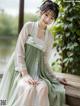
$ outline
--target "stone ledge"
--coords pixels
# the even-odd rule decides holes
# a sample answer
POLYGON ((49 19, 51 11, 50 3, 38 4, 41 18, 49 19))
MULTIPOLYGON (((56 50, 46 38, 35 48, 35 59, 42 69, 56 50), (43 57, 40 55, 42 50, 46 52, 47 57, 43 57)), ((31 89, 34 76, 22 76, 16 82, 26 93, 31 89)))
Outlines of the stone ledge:
POLYGON ((80 77, 75 75, 68 74, 60 73, 53 73, 58 77, 62 77, 66 79, 68 83, 68 85, 65 85, 66 97, 66 104, 68 104, 70 106, 80 106, 80 77))

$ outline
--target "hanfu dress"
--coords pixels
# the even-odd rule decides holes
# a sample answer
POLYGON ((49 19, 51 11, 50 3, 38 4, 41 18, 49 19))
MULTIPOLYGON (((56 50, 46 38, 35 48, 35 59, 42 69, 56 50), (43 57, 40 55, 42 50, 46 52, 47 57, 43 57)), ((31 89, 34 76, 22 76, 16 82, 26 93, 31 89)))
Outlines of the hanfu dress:
POLYGON ((7 102, 6 106, 64 106, 65 104, 65 93, 64 86, 59 83, 56 79, 51 70, 51 68, 48 62, 50 56, 50 52, 52 49, 53 40, 52 36, 48 30, 47 28, 45 32, 45 36, 44 40, 42 40, 37 37, 38 25, 38 21, 36 22, 27 22, 23 27, 18 38, 17 42, 16 47, 9 61, 7 66, 6 71, 3 76, 2 80, 0 84, 0 100, 6 100, 7 102), (20 71, 22 69, 23 69, 27 70, 29 74, 33 79, 38 80, 39 84, 35 86, 29 84, 24 81, 24 77, 21 76, 20 71))

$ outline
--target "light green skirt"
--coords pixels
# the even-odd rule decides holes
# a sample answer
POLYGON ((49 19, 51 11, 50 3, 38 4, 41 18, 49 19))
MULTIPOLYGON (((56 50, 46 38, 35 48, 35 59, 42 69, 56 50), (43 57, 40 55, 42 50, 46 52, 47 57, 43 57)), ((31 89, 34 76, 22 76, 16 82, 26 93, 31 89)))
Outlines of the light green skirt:
MULTIPOLYGON (((65 102, 65 91, 63 85, 60 84, 49 72, 44 61, 44 52, 38 48, 32 45, 26 43, 25 46, 25 60, 27 68, 29 72, 28 72, 34 79, 38 78, 45 81, 47 83, 48 89, 48 93, 50 106, 64 106, 65 102)), ((9 61, 7 69, 4 75, 0 84, 0 100, 6 100, 7 104, 6 102, 7 106, 16 106, 12 104, 15 104, 17 98, 16 97, 17 92, 20 92, 17 89, 17 84, 18 82, 21 78, 20 73, 17 71, 15 71, 14 59, 15 53, 16 52, 14 52, 10 59, 10 61, 9 61)))

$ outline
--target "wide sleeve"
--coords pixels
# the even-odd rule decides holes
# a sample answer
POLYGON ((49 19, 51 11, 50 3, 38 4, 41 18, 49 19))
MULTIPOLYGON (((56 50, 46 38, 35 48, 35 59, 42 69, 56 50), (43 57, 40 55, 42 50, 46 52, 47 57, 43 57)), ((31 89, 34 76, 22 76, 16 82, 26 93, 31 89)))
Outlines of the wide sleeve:
POLYGON ((30 23, 29 22, 25 24, 24 25, 19 35, 16 46, 15 51, 15 57, 14 61, 15 65, 15 71, 21 71, 23 69, 27 70, 27 68, 25 62, 25 51, 24 44, 25 44, 28 37, 29 31, 29 25, 30 23))
POLYGON ((48 38, 46 44, 46 50, 44 54, 44 60, 46 67, 48 71, 51 76, 55 76, 54 75, 52 71, 52 69, 50 65, 49 60, 51 56, 53 49, 53 44, 54 40, 50 32, 48 32, 48 38))

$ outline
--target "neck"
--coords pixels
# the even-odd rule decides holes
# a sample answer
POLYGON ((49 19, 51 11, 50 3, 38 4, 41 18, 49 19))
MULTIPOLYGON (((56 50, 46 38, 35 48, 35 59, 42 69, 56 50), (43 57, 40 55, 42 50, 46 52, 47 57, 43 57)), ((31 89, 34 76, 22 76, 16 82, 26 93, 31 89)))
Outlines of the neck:
POLYGON ((47 26, 44 25, 41 21, 40 19, 38 25, 41 30, 46 30, 47 26))

